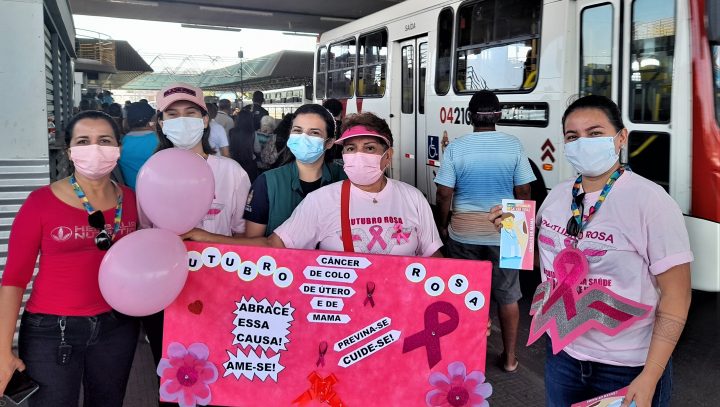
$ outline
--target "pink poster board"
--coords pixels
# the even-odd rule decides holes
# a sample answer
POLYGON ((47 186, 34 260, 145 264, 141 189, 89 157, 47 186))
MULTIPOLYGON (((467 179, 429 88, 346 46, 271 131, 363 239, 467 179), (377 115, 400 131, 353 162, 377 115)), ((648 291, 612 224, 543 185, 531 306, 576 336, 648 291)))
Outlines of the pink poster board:
POLYGON ((484 379, 486 352, 486 335, 490 294, 491 265, 487 262, 278 249, 187 243, 191 271, 184 289, 175 302, 166 309, 162 361, 158 369, 161 379, 161 395, 166 400, 185 397, 185 405, 263 406, 318 405, 323 402, 333 406, 424 406, 446 397, 479 397, 472 392, 484 379), (451 382, 453 376, 469 393, 457 388, 452 395, 442 381, 451 382))

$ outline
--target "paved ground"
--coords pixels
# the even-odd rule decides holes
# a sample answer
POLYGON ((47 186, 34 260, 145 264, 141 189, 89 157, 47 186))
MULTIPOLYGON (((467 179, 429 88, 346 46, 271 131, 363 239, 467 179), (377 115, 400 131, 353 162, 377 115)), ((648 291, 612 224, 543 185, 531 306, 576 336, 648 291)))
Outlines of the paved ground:
MULTIPOLYGON (((707 407, 720 405, 720 299, 720 294, 694 292, 689 322, 674 356, 675 370, 672 406, 707 407)), ((494 318, 493 331, 488 344, 488 360, 487 373, 488 381, 494 386, 494 392, 489 400, 491 405, 502 407, 528 407, 544 405, 543 369, 545 356, 544 344, 541 340, 530 347, 525 347, 530 319, 528 315, 529 301, 526 299, 521 302, 521 325, 519 351, 518 356, 520 363, 519 372, 512 374, 505 373, 494 363, 502 349, 497 320, 494 318)), ((146 407, 157 406, 157 394, 154 371, 149 346, 140 340, 125 402, 125 407, 146 407)), ((528 299, 535 284, 530 273, 523 275, 523 290, 528 299)), ((268 403, 267 407, 275 407, 268 403)))

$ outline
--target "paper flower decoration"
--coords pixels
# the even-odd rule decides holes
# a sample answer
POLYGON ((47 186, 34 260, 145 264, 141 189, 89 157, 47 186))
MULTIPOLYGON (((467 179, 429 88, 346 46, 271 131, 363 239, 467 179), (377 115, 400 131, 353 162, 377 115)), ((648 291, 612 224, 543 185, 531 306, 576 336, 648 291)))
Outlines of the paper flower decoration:
POLYGON ((448 377, 439 372, 432 372, 429 377, 429 383, 435 387, 426 394, 426 403, 428 407, 448 407, 446 406, 459 407, 463 406, 472 407, 488 407, 490 403, 486 400, 492 393, 492 387, 489 383, 485 383, 485 377, 483 373, 479 371, 473 371, 469 374, 466 374, 466 368, 463 362, 454 362, 449 364, 448 369, 448 377))
POLYGON ((160 388, 160 396, 167 401, 177 401, 180 407, 194 407, 198 405, 205 406, 209 404, 211 400, 210 384, 214 383, 218 377, 218 370, 212 362, 208 361, 209 351, 208 347, 202 343, 193 343, 186 349, 181 343, 173 342, 167 348, 168 358, 162 358, 157 368, 157 373, 161 378, 162 384, 160 388))

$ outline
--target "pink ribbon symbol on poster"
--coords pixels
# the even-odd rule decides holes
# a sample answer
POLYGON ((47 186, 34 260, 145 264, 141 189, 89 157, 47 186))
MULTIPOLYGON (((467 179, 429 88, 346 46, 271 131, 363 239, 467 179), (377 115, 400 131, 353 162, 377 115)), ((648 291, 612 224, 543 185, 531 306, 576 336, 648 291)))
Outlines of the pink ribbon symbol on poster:
POLYGON ((161 380, 161 400, 179 402, 183 405, 265 406, 269 405, 392 406, 463 406, 486 405, 491 389, 484 376, 491 267, 487 262, 330 252, 259 248, 187 242, 190 273, 182 294, 165 310, 164 353, 158 370, 161 380))

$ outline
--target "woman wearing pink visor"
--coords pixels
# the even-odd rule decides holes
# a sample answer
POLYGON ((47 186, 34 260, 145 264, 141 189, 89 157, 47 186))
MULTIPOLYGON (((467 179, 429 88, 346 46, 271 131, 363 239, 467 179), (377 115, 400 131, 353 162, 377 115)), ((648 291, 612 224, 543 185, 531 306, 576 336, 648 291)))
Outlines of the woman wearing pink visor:
MULTIPOLYGON (((419 190, 405 183, 386 177, 383 172, 391 164, 393 138, 386 121, 370 113, 363 113, 347 117, 343 123, 342 136, 335 142, 343 146, 344 169, 349 179, 323 187, 309 194, 295 209, 289 219, 281 225, 267 238, 234 238, 232 243, 282 248, 315 249, 364 253, 416 256, 440 256, 439 251, 442 245, 429 204, 419 190)), ((185 237, 195 240, 209 241, 204 234, 192 234, 185 237)))

